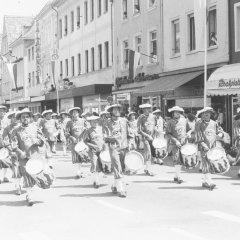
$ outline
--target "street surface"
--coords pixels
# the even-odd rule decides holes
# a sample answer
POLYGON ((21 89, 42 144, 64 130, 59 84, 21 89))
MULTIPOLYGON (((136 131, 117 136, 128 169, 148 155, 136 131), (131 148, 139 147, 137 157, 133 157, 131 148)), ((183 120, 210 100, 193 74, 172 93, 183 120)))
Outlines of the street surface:
POLYGON ((169 160, 162 166, 154 165, 155 177, 148 177, 140 173, 134 176, 127 176, 125 180, 127 187, 128 195, 126 199, 122 199, 112 194, 110 188, 113 176, 101 177, 102 187, 96 190, 92 186, 92 178, 87 165, 83 167, 84 179, 74 180, 75 169, 71 163, 70 152, 65 158, 59 150, 54 157, 54 165, 57 178, 55 185, 51 189, 43 190, 37 188, 34 197, 37 202, 33 207, 26 206, 25 194, 18 196, 14 195, 14 185, 10 183, 0 185, 0 240, 73 240, 81 239, 85 240, 92 239, 116 240, 139 239, 144 240, 153 239, 202 240, 240 240, 240 179, 236 178, 238 167, 233 167, 226 176, 214 175, 214 180, 218 188, 212 192, 201 187, 201 181, 202 175, 195 171, 183 172, 184 183, 180 185, 173 183, 174 170, 169 160))

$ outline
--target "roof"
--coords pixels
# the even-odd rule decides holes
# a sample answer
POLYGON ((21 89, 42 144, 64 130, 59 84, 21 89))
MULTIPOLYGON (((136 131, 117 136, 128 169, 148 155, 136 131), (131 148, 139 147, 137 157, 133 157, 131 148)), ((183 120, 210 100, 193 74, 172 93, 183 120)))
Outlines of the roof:
POLYGON ((8 40, 8 43, 9 45, 21 35, 23 31, 23 27, 26 26, 30 27, 33 20, 33 17, 14 16, 4 16, 4 20, 5 28, 8 40))
POLYGON ((192 72, 174 75, 164 76, 159 78, 159 79, 152 81, 152 83, 147 86, 142 88, 138 91, 134 93, 134 95, 143 96, 148 96, 156 93, 163 94, 170 92, 172 92, 177 88, 185 84, 194 79, 204 73, 202 72, 204 71, 198 71, 196 72, 192 72))

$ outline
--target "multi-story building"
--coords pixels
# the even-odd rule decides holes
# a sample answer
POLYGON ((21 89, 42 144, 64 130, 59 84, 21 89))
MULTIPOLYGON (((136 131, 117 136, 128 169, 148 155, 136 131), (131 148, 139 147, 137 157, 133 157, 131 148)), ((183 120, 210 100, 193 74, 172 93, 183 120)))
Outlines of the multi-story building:
MULTIPOLYGON (((24 55, 24 51, 23 46, 17 46, 21 41, 25 41, 19 36, 22 34, 31 26, 32 18, 33 17, 6 16, 4 16, 3 29, 2 39, 1 54, 5 57, 11 62, 16 61, 20 72, 20 65, 24 63, 20 60, 24 55), (15 52, 13 55, 10 45, 15 48, 15 52), (15 54, 18 58, 17 60, 14 54, 15 54)), ((2 62, 1 95, 1 104, 11 104, 12 96, 15 98, 20 98, 22 99, 26 97, 26 93, 23 85, 24 81, 23 76, 21 75, 17 81, 19 81, 19 86, 20 88, 18 92, 13 86, 13 82, 9 75, 7 68, 6 63, 2 62)))
POLYGON ((158 0, 129 0, 131 1, 123 0, 113 1, 114 11, 114 22, 113 26, 114 32, 114 64, 115 86, 113 94, 118 102, 123 104, 126 109, 142 102, 150 100, 154 106, 158 106, 161 104, 159 98, 146 96, 147 98, 142 97, 138 98, 134 93, 152 82, 151 80, 158 78, 158 74, 163 71, 163 51, 162 46, 163 42, 162 29, 162 1, 158 0), (129 77, 129 67, 130 61, 129 56, 130 50, 140 54, 140 60, 137 66, 135 77, 129 77))
POLYGON ((108 0, 82 0, 78 1, 70 0, 55 1, 54 6, 57 10, 58 16, 58 36, 59 44, 58 59, 56 69, 56 82, 58 82, 58 91, 50 93, 46 95, 46 100, 53 100, 60 99, 60 110, 66 110, 75 105, 83 108, 84 111, 94 111, 99 112, 105 107, 107 96, 111 93, 113 82, 112 60, 111 10, 111 6, 108 0))

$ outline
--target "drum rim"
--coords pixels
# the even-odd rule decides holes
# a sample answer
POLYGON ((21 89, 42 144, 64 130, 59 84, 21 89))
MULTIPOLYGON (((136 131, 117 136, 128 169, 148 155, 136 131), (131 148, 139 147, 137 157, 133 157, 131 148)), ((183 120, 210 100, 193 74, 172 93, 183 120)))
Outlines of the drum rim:
POLYGON ((77 153, 78 152, 80 151, 77 149, 76 149, 78 145, 83 144, 81 145, 85 145, 85 148, 84 148, 79 152, 83 151, 88 149, 88 146, 83 142, 79 142, 75 145, 74 149, 77 153))
POLYGON ((28 174, 33 175, 37 175, 41 173, 44 169, 44 163, 39 159, 34 159, 36 160, 32 159, 33 160, 29 159, 26 164, 25 168, 28 174), (27 165, 32 162, 35 161, 40 162, 42 166, 42 170, 39 172, 35 174, 31 173, 26 169, 28 169, 27 165))

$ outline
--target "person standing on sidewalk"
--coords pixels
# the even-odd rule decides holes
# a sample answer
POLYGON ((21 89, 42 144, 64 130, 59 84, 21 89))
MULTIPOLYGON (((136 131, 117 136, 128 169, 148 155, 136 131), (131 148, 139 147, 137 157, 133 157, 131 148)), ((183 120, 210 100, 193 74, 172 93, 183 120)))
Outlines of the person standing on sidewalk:
POLYGON ((173 114, 172 115, 172 119, 168 121, 167 126, 166 133, 169 139, 170 139, 170 143, 172 151, 172 155, 173 163, 175 168, 176 174, 174 178, 174 182, 176 182, 180 185, 183 181, 181 177, 182 158, 181 151, 180 151, 182 146, 187 143, 187 138, 191 138, 191 132, 192 132, 188 123, 187 119, 182 115, 184 112, 183 108, 182 108, 178 106, 174 106, 174 107, 169 109, 168 111, 173 114))
POLYGON ((127 138, 128 132, 127 123, 127 119, 120 117, 120 110, 122 106, 119 104, 114 104, 109 106, 108 106, 107 110, 111 116, 104 128, 104 133, 106 134, 105 141, 107 144, 108 142, 110 157, 111 157, 112 167, 114 175, 114 183, 112 187, 112 192, 115 193, 119 192, 119 197, 125 198, 127 195, 126 189, 123 182, 123 173, 125 169, 124 160, 125 156, 128 146, 127 138))
POLYGON ((67 122, 66 129, 66 137, 68 140, 69 138, 72 157, 72 162, 76 167, 77 168, 76 179, 80 179, 82 177, 81 172, 81 167, 82 163, 86 161, 85 157, 84 156, 80 156, 75 150, 75 145, 76 147, 77 143, 83 140, 83 134, 86 129, 86 123, 85 119, 80 118, 80 114, 81 110, 79 107, 74 107, 70 109, 69 110, 69 115, 71 116, 71 120, 67 122))
POLYGON ((70 120, 70 118, 68 118, 68 116, 67 112, 61 112, 60 115, 60 119, 59 123, 60 127, 60 139, 62 143, 63 147, 63 155, 66 156, 67 154, 67 140, 65 135, 66 133, 66 128, 67 124, 70 120))

